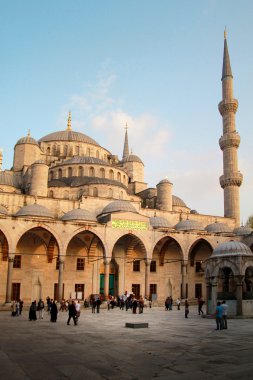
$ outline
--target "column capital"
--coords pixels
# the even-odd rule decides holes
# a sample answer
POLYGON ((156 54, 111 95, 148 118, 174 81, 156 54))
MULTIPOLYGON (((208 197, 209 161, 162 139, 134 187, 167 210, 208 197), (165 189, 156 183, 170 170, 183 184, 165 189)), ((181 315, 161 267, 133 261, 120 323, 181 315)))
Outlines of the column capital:
POLYGON ((150 258, 146 258, 145 260, 145 264, 146 266, 150 265, 152 260, 150 258))
POLYGON ((110 265, 111 260, 107 259, 104 259, 103 261, 104 265, 110 265))

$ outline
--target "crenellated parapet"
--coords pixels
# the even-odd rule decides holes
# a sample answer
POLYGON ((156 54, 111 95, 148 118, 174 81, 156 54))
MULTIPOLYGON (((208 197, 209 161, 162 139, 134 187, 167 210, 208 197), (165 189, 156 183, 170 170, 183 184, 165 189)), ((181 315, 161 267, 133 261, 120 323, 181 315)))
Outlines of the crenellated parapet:
POLYGON ((228 133, 224 134, 219 140, 219 143, 221 150, 224 150, 231 147, 238 148, 240 144, 241 138, 240 140, 240 135, 235 131, 236 132, 228 133))

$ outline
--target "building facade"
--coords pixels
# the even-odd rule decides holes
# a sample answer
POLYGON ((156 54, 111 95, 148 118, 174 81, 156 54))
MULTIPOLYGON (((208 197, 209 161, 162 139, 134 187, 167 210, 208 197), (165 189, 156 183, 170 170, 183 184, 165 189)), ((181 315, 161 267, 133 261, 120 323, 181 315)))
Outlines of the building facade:
POLYGON ((223 96, 219 108, 223 121, 223 134, 219 142, 223 153, 223 174, 219 180, 224 192, 224 216, 202 215, 188 207, 183 200, 173 194, 173 184, 167 179, 162 179, 155 188, 149 188, 144 180, 144 164, 139 157, 129 152, 127 128, 121 160, 85 134, 71 130, 71 114, 65 130, 52 133, 37 140, 29 135, 18 140, 14 148, 13 169, 0 171, 0 303, 4 304, 20 298, 27 302, 48 296, 55 299, 72 298, 87 299, 91 294, 120 295, 126 292, 149 297, 161 302, 168 296, 193 299, 199 296, 206 297, 205 264, 219 244, 232 240, 245 242, 250 248, 253 243, 252 230, 239 227, 240 217, 239 188, 242 182, 242 176, 238 169, 237 151, 240 141, 235 125, 235 115, 238 104, 233 97, 233 79, 229 57, 226 37, 224 47, 222 82, 223 96))

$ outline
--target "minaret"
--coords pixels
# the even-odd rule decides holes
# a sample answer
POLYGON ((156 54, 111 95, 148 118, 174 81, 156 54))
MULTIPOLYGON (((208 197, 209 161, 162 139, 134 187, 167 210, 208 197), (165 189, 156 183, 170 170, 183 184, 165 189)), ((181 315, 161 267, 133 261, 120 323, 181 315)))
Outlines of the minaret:
POLYGON ((224 33, 224 44, 223 65, 221 82, 222 80, 222 100, 219 104, 219 111, 223 120, 223 134, 219 141, 220 148, 223 152, 223 174, 220 178, 220 184, 224 191, 224 216, 236 219, 235 220, 236 226, 240 226, 240 211, 239 192, 239 188, 242 183, 243 178, 242 174, 238 171, 238 163, 237 152, 240 142, 240 137, 236 130, 235 120, 235 116, 238 106, 238 101, 233 98, 233 77, 231 69, 227 43, 226 30, 224 33))
POLYGON ((127 128, 128 130, 127 122, 126 125, 125 129, 126 129, 125 135, 124 146, 122 160, 128 156, 129 156, 129 152, 128 137, 127 128))

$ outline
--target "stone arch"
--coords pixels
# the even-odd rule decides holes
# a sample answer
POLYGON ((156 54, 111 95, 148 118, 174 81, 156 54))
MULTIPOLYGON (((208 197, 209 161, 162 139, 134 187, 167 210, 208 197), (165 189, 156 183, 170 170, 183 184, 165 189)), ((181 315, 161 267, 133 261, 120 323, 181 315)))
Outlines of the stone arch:
POLYGON ((102 178, 105 178, 105 169, 104 168, 100 168, 100 172, 99 170, 100 174, 101 179, 102 178))
POLYGON ((109 178, 110 180, 114 180, 114 172, 111 168, 109 171, 109 178))
MULTIPOLYGON (((135 253, 136 248, 138 248, 139 253, 141 253, 142 257, 140 258, 145 259, 147 258, 147 250, 145 245, 140 236, 139 236, 135 233, 128 233, 119 237, 113 246, 113 251, 117 244, 123 244, 124 248, 125 256, 126 259, 134 259, 135 253)), ((114 258, 116 258, 115 255, 114 258)))
POLYGON ((94 177, 95 175, 95 171, 94 167, 90 167, 89 170, 89 177, 94 177))
POLYGON ((193 244, 189 247, 188 252, 188 260, 189 264, 191 267, 195 267, 196 272, 204 271, 205 262, 211 255, 213 251, 213 248, 209 241, 205 239, 201 238, 200 238, 193 242, 193 244))
POLYGON ((67 170, 67 177, 72 177, 72 167, 68 167, 67 170))
POLYGON ((181 246, 178 240, 175 238, 168 235, 162 238, 158 238, 153 245, 152 249, 153 255, 156 251, 157 255, 158 253, 160 264, 163 265, 164 256, 166 251, 167 250, 169 245, 173 243, 178 249, 178 254, 179 252, 180 257, 179 261, 183 261, 184 259, 183 251, 181 246))
POLYGON ((9 246, 8 241, 6 237, 6 236, 0 228, 0 241, 1 257, 2 261, 6 261, 8 260, 9 250, 9 246))
POLYGON ((79 166, 78 169, 78 175, 79 177, 83 177, 84 172, 84 168, 81 166, 79 166))

